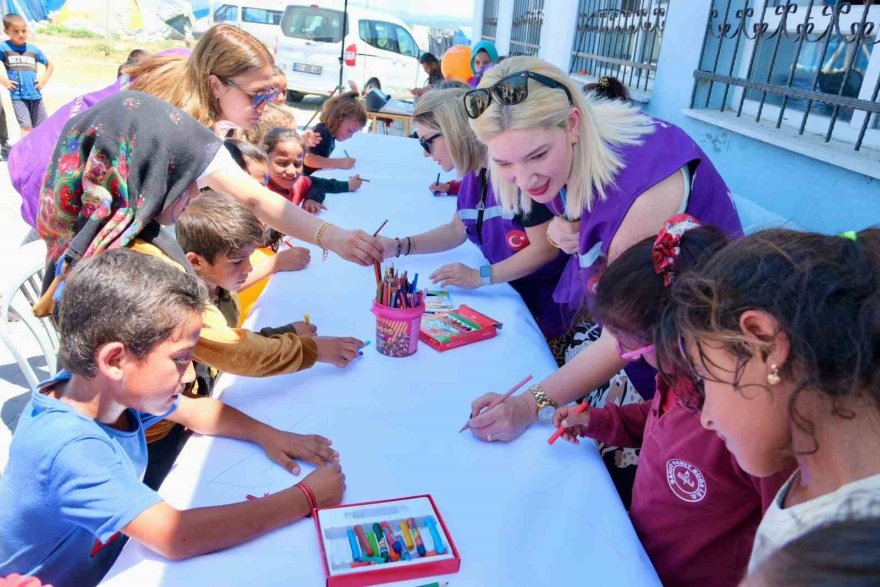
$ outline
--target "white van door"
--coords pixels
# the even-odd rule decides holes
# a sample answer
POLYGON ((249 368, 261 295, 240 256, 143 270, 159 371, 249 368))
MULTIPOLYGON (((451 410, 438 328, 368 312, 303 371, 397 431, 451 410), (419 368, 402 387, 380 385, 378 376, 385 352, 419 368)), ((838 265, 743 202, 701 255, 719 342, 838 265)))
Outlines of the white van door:
POLYGON ((398 25, 386 21, 364 19, 359 22, 359 32, 361 39, 368 45, 363 52, 365 56, 365 64, 364 79, 369 80, 374 78, 380 81, 384 92, 399 97, 407 97, 409 89, 413 87, 414 78, 407 67, 407 60, 412 60, 401 54, 398 37, 398 25))
POLYGON ((330 94, 339 84, 339 59, 344 36, 343 27, 344 16, 341 11, 310 6, 293 6, 289 5, 282 16, 280 24, 281 34, 279 39, 276 63, 283 68, 288 77, 288 87, 293 91, 305 93, 330 94))
POLYGON ((410 33, 402 27, 398 26, 397 29, 398 43, 407 81, 406 90, 418 87, 420 87, 417 82, 421 68, 418 60, 421 54, 420 48, 410 33))
POLYGON ((214 23, 223 23, 225 22, 233 24, 237 26, 239 19, 239 6, 227 2, 221 4, 215 8, 213 17, 214 23))
POLYGON ((280 10, 276 10, 264 8, 242 6, 240 27, 261 41, 268 47, 272 47, 278 35, 278 28, 283 12, 280 10))

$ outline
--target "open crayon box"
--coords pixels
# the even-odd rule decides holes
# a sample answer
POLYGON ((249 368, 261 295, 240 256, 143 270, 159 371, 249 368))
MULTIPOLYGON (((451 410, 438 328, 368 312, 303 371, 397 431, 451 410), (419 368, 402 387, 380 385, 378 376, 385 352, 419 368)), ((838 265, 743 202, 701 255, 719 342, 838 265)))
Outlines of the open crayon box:
POLYGON ((460 556, 430 494, 410 497, 348 505, 316 510, 314 518, 322 551, 323 561, 328 587, 357 587, 458 572, 460 565, 460 556), (382 540, 378 535, 377 529, 382 529, 382 540))

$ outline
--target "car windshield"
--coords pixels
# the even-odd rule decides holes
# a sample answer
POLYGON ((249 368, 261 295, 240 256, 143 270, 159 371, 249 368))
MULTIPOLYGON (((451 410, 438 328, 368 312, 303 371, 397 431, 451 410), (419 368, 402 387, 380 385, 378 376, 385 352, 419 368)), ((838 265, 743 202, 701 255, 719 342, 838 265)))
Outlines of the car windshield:
POLYGON ((284 13, 281 23, 282 33, 288 37, 311 40, 312 41, 333 43, 342 41, 342 31, 343 13, 339 11, 305 6, 288 6, 284 13))

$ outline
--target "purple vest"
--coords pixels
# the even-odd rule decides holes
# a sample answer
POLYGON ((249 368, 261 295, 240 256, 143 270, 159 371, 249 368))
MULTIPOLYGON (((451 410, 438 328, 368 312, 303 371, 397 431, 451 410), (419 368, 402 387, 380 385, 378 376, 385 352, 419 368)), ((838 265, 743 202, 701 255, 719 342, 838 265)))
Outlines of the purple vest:
MULTIPOLYGON (((606 188, 606 199, 594 202, 592 210, 581 214, 579 255, 571 259, 559 287, 554 294, 557 300, 571 302, 578 299, 586 302, 588 308, 592 307, 597 281, 606 264, 609 245, 634 201, 647 190, 685 166, 689 168, 691 179, 690 193, 679 211, 688 213, 708 225, 715 225, 732 238, 742 237, 742 228, 730 191, 708 157, 682 129, 657 119, 653 119, 654 132, 643 137, 643 144, 620 148, 618 152, 624 165, 615 177, 614 184, 606 188)), ((641 360, 630 365, 625 369, 641 395, 646 398, 653 397, 656 371, 641 360)), ((565 208, 559 195, 550 207, 554 212, 565 208)))
MULTIPOLYGON (((479 172, 473 172, 462 178, 457 200, 457 213, 465 226, 468 239, 478 246, 488 261, 493 264, 503 261, 528 245, 525 229, 516 219, 504 215, 500 202, 496 200, 490 181, 486 176, 486 192, 483 206, 483 218, 479 233, 477 229, 482 191, 482 184, 479 172)), ((568 256, 561 252, 557 258, 525 277, 510 282, 511 286, 520 294, 539 326, 545 337, 552 338, 566 334, 570 328, 574 314, 553 301, 553 295, 566 264, 568 256)))
MULTIPOLYGON (((52 155, 63 128, 71 118, 88 109, 107 97, 122 91, 128 83, 126 76, 121 76, 112 84, 100 90, 79 96, 56 111, 45 121, 11 148, 8 161, 8 169, 13 186, 23 199, 21 210, 22 217, 30 226, 35 227, 39 206, 39 196, 42 183, 52 155)), ((188 57, 192 52, 187 49, 178 48, 162 51, 158 55, 179 56, 188 57)))

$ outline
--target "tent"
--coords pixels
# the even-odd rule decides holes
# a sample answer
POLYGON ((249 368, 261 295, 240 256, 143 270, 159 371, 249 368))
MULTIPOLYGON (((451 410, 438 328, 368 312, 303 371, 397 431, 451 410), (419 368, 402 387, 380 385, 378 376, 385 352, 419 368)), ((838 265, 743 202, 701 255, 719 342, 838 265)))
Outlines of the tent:
MULTIPOLYGON (((194 20, 193 3, 188 0, 0 0, 0 9, 4 14, 10 12, 22 15, 29 21, 43 21, 51 19, 69 28, 90 30, 99 34, 106 34, 109 23, 111 34, 149 38, 189 37, 194 20)), ((207 10, 207 0, 196 0, 200 10, 207 10)))
POLYGON ((67 0, 56 16, 55 21, 59 24, 71 29, 81 29, 99 32, 105 32, 109 24, 111 34, 130 36, 144 28, 143 16, 136 0, 117 0, 110 2, 103 0, 67 0))
MULTIPOLYGON (((20 15, 29 21, 38 21, 48 19, 48 15, 47 2, 40 0, 0 0, 0 9, 4 15, 10 13, 20 15)), ((55 5, 60 3, 55 0, 55 5)))

